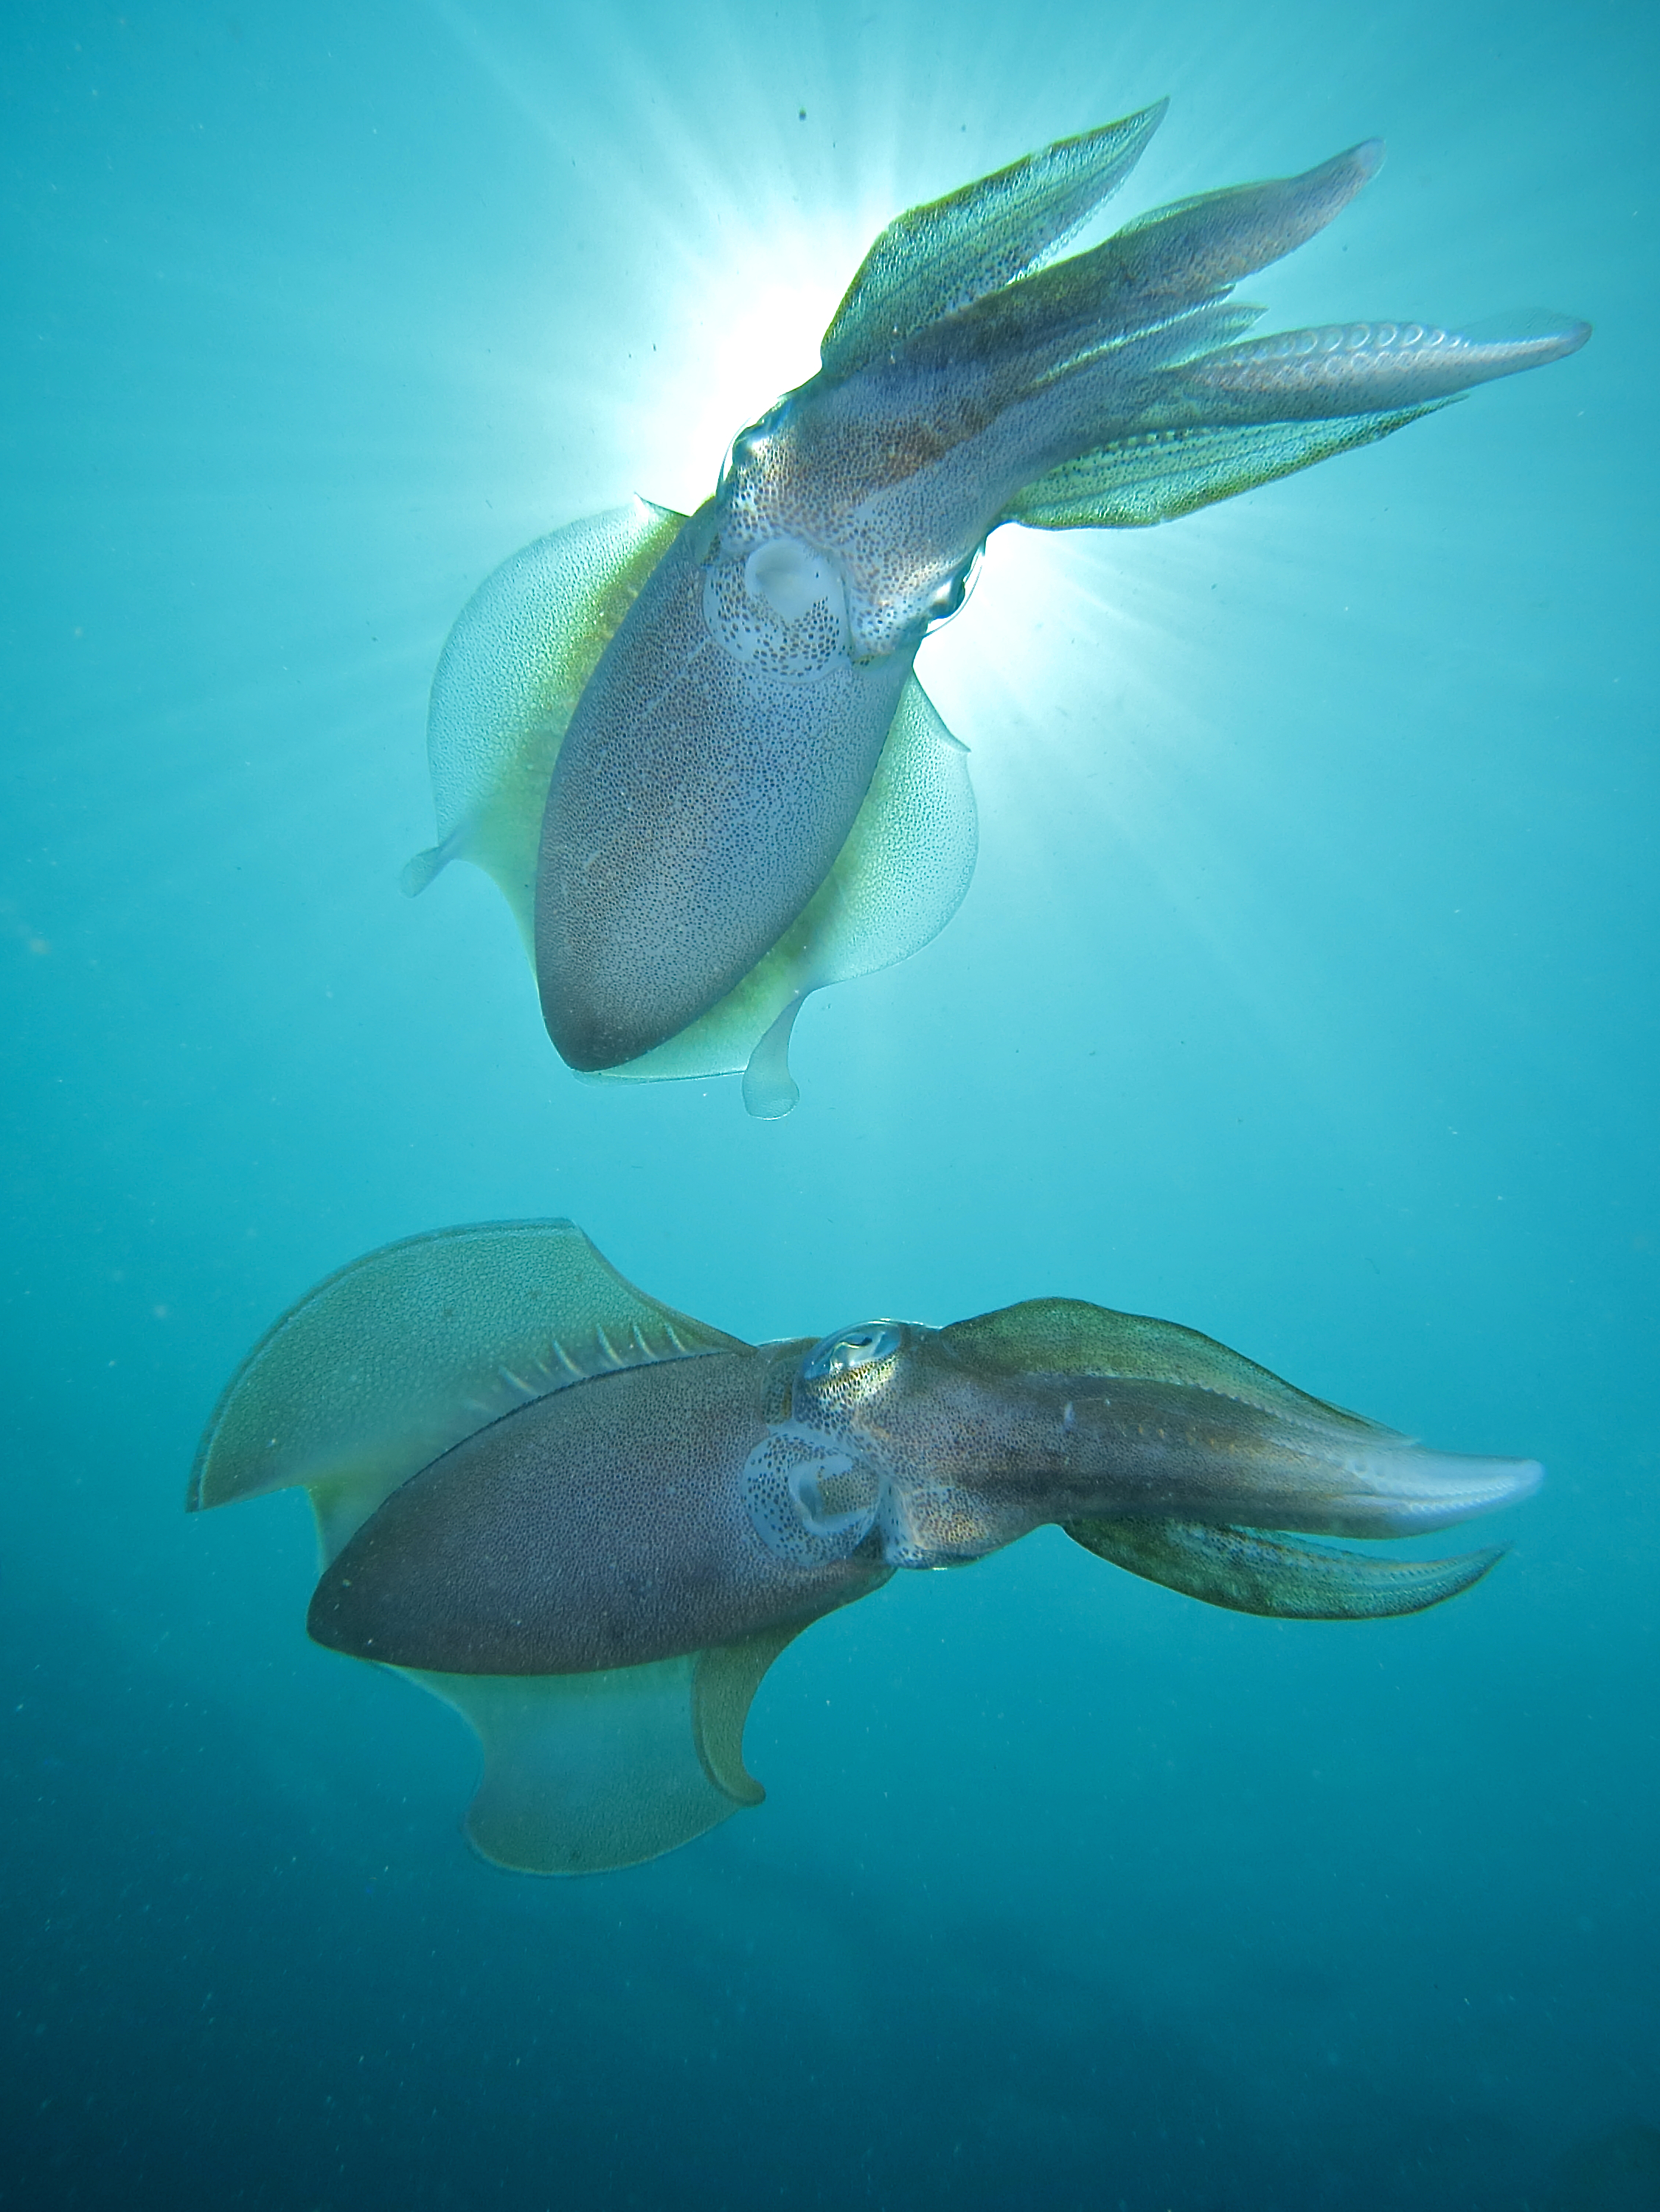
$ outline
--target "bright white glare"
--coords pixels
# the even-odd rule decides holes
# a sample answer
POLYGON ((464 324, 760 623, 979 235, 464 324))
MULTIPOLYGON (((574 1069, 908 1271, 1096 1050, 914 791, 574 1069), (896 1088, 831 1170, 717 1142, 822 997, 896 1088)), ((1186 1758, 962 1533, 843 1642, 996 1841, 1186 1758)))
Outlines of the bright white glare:
MULTIPOLYGON (((636 449, 653 455, 658 489, 639 487, 664 503, 689 510, 711 494, 721 464, 737 432, 758 417, 785 392, 807 380, 817 371, 818 339, 840 295, 836 289, 827 307, 823 283, 768 279, 763 252, 751 276, 743 270, 728 270, 703 291, 695 327, 694 357, 680 372, 679 386, 668 409, 647 409, 651 420, 617 424, 619 444, 634 428, 636 449), (661 435, 665 412, 674 424, 672 442, 661 435)), ((636 402, 624 414, 639 413, 636 402)))

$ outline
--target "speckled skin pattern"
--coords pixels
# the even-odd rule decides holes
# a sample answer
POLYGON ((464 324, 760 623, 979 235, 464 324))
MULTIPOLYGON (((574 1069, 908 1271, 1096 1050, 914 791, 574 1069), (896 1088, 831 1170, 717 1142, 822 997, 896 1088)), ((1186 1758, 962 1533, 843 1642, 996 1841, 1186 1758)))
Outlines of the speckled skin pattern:
POLYGON ((806 1622, 868 1593, 891 1572, 878 1557, 801 1573, 778 1562, 755 1535, 739 1500, 739 1479, 746 1455, 765 1435, 766 1381, 780 1354, 771 1349, 677 1360, 593 1379, 538 1401, 468 1438, 398 1491, 340 1553, 314 1592, 307 1626, 316 1640, 363 1657, 453 1672, 513 1674, 583 1672, 656 1660, 723 1643, 769 1626, 806 1622))
POLYGON ((544 823, 536 907, 536 959, 544 1019, 561 1055, 581 1070, 617 1066, 678 1032, 739 981, 780 937, 832 866, 873 778, 915 648, 859 665, 827 641, 813 678, 786 674, 725 650, 711 635, 704 614, 706 563, 714 538, 714 507, 707 506, 689 521, 636 599, 579 702, 556 767, 544 823))

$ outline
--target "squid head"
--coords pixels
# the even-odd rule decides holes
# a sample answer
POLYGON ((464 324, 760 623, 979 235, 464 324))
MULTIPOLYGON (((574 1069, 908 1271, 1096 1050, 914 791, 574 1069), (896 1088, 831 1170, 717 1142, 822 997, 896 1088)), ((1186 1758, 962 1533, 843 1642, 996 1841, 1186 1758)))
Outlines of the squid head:
POLYGON ((1512 1502, 1538 1481, 1532 1462, 1444 1455, 1312 1398, 1195 1331, 1070 1300, 1041 1300, 942 1328, 890 1321, 753 1346, 657 1302, 624 1281, 569 1222, 483 1224, 417 1238, 367 1256, 319 1285, 277 1324, 233 1379, 203 1439, 189 1503, 204 1509, 298 1485, 311 1493, 322 1560, 307 1622, 319 1644, 404 1673, 467 1718, 483 1743, 483 1774, 466 1826, 481 1853, 505 1867, 556 1875, 605 1870, 656 1856, 761 1800, 741 1749, 748 1706, 771 1662, 812 1621, 875 1592, 898 1571, 970 1563, 1054 1522, 1097 1557, 1214 1606, 1298 1620, 1353 1620, 1414 1613, 1468 1588, 1499 1555, 1375 1559, 1320 1540, 1415 1535, 1512 1502))

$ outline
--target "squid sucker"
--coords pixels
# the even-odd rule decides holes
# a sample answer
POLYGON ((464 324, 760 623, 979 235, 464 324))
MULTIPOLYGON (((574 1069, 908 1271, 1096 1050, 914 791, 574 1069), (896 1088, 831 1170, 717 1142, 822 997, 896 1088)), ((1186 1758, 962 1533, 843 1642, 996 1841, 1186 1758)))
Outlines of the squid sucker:
POLYGON ((957 611, 988 534, 1007 522, 1044 530, 1138 527, 1167 520, 1391 434, 1481 382, 1553 361, 1584 343, 1588 325, 1557 318, 1503 335, 1462 334, 1411 321, 1361 321, 1250 337, 1262 311, 1234 300, 1231 288, 1322 230, 1377 171, 1383 149, 1372 140, 1297 176, 1203 194, 1143 214, 1094 248, 1044 264, 1124 180, 1163 117, 1163 104, 1047 148, 893 221, 873 245, 822 340, 820 371, 737 436, 714 496, 689 518, 641 501, 541 538, 487 578, 451 631, 433 682, 428 738, 440 841, 404 871, 411 896, 454 856, 483 866, 508 897, 533 961, 548 1034, 569 1065, 588 1073, 648 1079, 745 1072, 745 1103, 763 1118, 787 1113, 799 1096, 787 1062, 791 1024, 812 990, 901 960, 933 938, 961 902, 974 869, 978 829, 965 757, 911 675, 923 635, 957 611))
POLYGON ((568 1220, 460 1226, 384 1248, 325 1280, 274 1326, 228 1386, 200 1445, 187 1501, 197 1510, 298 1485, 310 1492, 323 1565, 307 1615, 312 1638, 338 1652, 404 1672, 463 1714, 481 1738, 484 1769, 466 1832, 485 1858, 522 1872, 573 1875, 633 1865, 683 1844, 763 1796, 741 1756, 748 1706, 771 1662, 811 1623, 877 1590, 897 1572, 970 1564, 1051 1523, 1099 1559, 1215 1607, 1295 1620, 1353 1620, 1415 1613, 1468 1589, 1501 1555, 1494 1547, 1448 1559, 1372 1558, 1320 1539, 1375 1540, 1425 1534, 1526 1498, 1541 1478, 1534 1462, 1445 1455, 1306 1395, 1196 1331, 1067 1298, 1036 1299, 940 1328, 888 1320, 754 1346, 666 1306, 628 1284, 568 1220))

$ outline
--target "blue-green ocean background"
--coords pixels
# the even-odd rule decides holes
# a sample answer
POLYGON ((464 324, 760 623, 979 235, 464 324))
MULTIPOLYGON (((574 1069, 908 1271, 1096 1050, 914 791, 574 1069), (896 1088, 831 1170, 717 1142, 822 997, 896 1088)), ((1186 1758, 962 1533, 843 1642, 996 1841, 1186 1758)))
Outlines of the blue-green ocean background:
POLYGON ((0 121, 7 222, 4 589, 5 1401, 3 2205, 149 2208, 1045 2207, 1123 2212, 1654 2206, 1660 2198, 1660 1913, 1657 1910, 1653 461, 1656 15, 1643 6, 1177 1, 557 7, 518 0, 13 5, 0 121), (1591 348, 1367 451, 1154 533, 997 538, 970 608, 925 648, 919 672, 975 759, 982 860, 963 912, 920 957, 812 1001, 797 1031, 798 1112, 751 1123, 733 1084, 581 1085, 548 1047, 506 909, 466 868, 407 903, 397 871, 431 836, 423 717, 436 652, 467 594, 520 543, 635 491, 690 507, 738 427, 813 367, 816 337, 871 234, 898 209, 1165 93, 1171 114, 1111 216, 1389 138, 1384 171, 1333 230, 1250 287, 1280 324, 1377 313, 1456 321, 1542 304, 1596 322, 1591 348), (738 1334, 815 1333, 875 1311, 939 1322, 1050 1291, 1181 1319, 1318 1392, 1450 1448, 1539 1455, 1551 1472, 1489 1583, 1428 1617, 1344 1628, 1216 1613, 1108 1569, 1049 1530, 964 1575, 909 1577, 800 1640, 767 1680, 747 1739, 768 1803, 652 1867, 574 1884, 504 1876, 460 1839, 476 1753, 453 1714, 303 1637, 313 1543, 298 1497, 187 1521, 184 1478, 220 1385, 271 1319, 316 1279, 371 1247, 440 1224, 564 1213, 652 1292, 738 1334))

